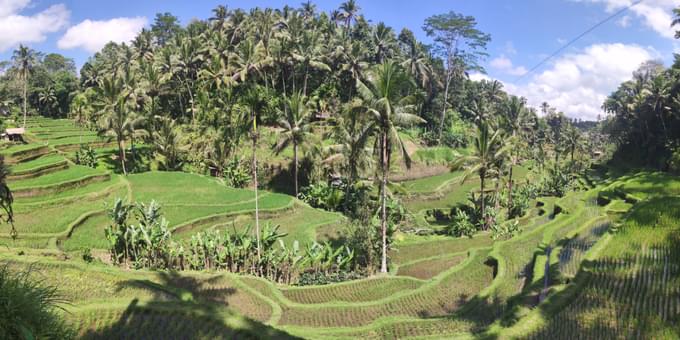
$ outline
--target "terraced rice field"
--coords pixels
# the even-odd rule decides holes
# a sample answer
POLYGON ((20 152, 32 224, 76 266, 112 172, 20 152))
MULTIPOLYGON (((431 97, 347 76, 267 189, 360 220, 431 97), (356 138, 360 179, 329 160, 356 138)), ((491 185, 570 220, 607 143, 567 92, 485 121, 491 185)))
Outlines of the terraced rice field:
MULTIPOLYGON (((636 320, 650 320, 672 328, 680 308, 671 302, 677 300, 678 254, 668 245, 678 239, 677 227, 669 224, 677 218, 678 200, 654 202, 659 208, 652 213, 627 213, 643 204, 614 199, 602 206, 596 204, 599 191, 616 189, 639 198, 652 195, 644 183, 667 180, 652 174, 650 178, 628 177, 604 187, 596 187, 559 198, 544 198, 519 221, 524 232, 510 239, 494 241, 487 232, 471 238, 454 238, 440 235, 410 236, 396 242, 390 253, 392 272, 364 279, 320 286, 293 287, 275 284, 259 278, 219 273, 129 271, 96 262, 88 265, 77 259, 82 250, 88 248, 101 255, 107 245, 102 233, 108 222, 104 209, 118 197, 131 201, 158 201, 177 238, 185 240, 198 231, 219 228, 243 228, 253 223, 254 194, 251 190, 230 188, 214 178, 178 172, 150 172, 125 176, 74 165, 65 153, 54 148, 53 140, 69 140, 80 133, 67 121, 34 120, 35 140, 30 144, 10 147, 0 151, 12 159, 14 174, 30 174, 59 163, 67 167, 32 177, 10 179, 10 187, 26 195, 18 195, 15 207, 19 240, 9 240, 7 226, 0 227, 0 244, 22 247, 23 255, 17 255, 13 248, 0 247, 0 261, 18 269, 42 258, 34 273, 51 281, 72 301, 66 316, 86 339, 117 338, 134 328, 142 337, 159 338, 171 331, 173 336, 207 338, 285 338, 292 335, 308 338, 396 338, 511 337, 516 328, 523 328, 522 336, 567 338, 577 330, 599 337, 652 336, 636 320), (544 276, 550 284, 548 301, 570 293, 564 308, 547 309, 537 298, 543 291, 544 276), (611 235, 616 218, 631 215, 619 234, 611 235), (80 181, 84 178, 105 175, 100 181, 80 181), (649 236, 643 228, 666 231, 649 236), (634 295, 641 286, 649 295, 634 295), (70 261, 58 260, 66 255, 75 258, 70 261), (641 222, 655 215, 651 224, 641 222)), ((286 195, 262 191, 260 203, 264 223, 280 224, 290 240, 309 241, 326 237, 342 227, 345 220, 341 215, 314 209, 286 195)), ((474 181, 460 185, 460 173, 448 173, 402 183, 410 194, 404 199, 408 208, 415 213, 434 208, 448 208, 467 199, 467 193, 478 186, 474 181)), ((675 185, 665 184, 665 193, 675 193, 675 185)), ((518 178, 527 175, 518 169, 518 178)))

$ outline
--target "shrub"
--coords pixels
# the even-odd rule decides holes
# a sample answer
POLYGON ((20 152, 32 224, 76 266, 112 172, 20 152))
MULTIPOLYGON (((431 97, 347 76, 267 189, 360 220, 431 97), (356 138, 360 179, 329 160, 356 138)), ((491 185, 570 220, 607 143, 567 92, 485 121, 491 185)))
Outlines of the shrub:
POLYGON ((75 156, 74 163, 80 165, 84 165, 92 168, 96 168, 97 164, 97 158, 96 151, 88 145, 84 144, 81 144, 80 149, 75 152, 75 156))
POLYGON ((299 196, 300 199, 313 207, 333 211, 340 211, 343 205, 345 193, 341 186, 336 186, 330 185, 326 182, 318 182, 320 183, 313 184, 303 189, 299 196))
POLYGON ((570 190, 572 182, 571 176, 565 171, 559 168, 549 168, 547 174, 543 178, 541 184, 541 191, 544 195, 561 197, 570 190))
MULTIPOLYGON (((519 217, 523 216, 530 207, 530 201, 538 197, 538 189, 536 185, 528 183, 524 185, 519 185, 514 188, 513 192, 512 199, 508 208, 508 218, 512 218, 519 217)), ((503 202, 507 202, 504 198, 503 202)))
POLYGON ((94 258, 92 255, 91 250, 89 247, 88 248, 84 248, 81 253, 81 256, 83 260, 87 263, 89 263, 93 262, 94 258))
POLYGON ((495 223, 490 226, 491 233, 494 240, 503 239, 508 239, 513 237, 520 233, 521 233, 521 229, 519 225, 519 221, 515 220, 511 220, 513 221, 508 221, 504 223, 495 223))
POLYGON ((360 279, 366 277, 362 273, 351 271, 353 272, 337 272, 329 274, 318 272, 305 272, 301 274, 296 286, 321 285, 325 285, 347 281, 360 279))
POLYGON ((75 332, 59 317, 58 310, 62 307, 58 306, 65 302, 59 295, 55 287, 49 286, 32 278, 29 271, 12 273, 6 264, 0 271, 0 337, 7 339, 70 339, 75 338, 75 332))
POLYGON ((452 220, 450 224, 446 226, 445 230, 447 234, 452 235, 450 236, 460 237, 464 236, 471 237, 477 232, 477 228, 468 215, 464 210, 458 209, 456 213, 452 218, 452 220))
POLYGON ((252 177, 251 176, 250 167, 241 159, 234 157, 231 161, 227 162, 223 170, 225 180, 227 184, 232 187, 239 188, 243 188, 249 184, 252 177))

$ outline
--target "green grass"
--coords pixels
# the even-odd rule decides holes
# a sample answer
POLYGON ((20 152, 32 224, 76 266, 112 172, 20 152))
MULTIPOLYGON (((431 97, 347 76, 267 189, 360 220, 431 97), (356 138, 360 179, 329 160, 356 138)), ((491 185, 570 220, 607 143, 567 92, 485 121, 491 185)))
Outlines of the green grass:
POLYGON ((135 201, 147 202, 153 199, 165 206, 172 204, 217 205, 225 205, 254 200, 254 192, 250 190, 231 188, 219 183, 216 179, 199 175, 177 172, 147 172, 128 176, 134 192, 135 201))
POLYGON ((413 154, 413 159, 421 163, 429 165, 450 165, 455 161, 461 156, 468 154, 469 151, 465 149, 454 149, 447 147, 430 147, 426 148, 420 149, 413 154))
POLYGON ((464 173, 461 171, 457 171, 455 172, 449 172, 442 174, 434 176, 427 177, 419 179, 406 181, 399 184, 411 193, 429 193, 434 192, 459 178, 464 173))
POLYGON ((11 173, 23 173, 30 172, 31 170, 43 168, 43 167, 61 163, 65 161, 64 157, 60 155, 50 155, 41 157, 34 160, 15 164, 11 166, 11 173))
POLYGON ((0 154, 7 156, 13 156, 13 155, 31 150, 36 150, 41 148, 45 146, 44 144, 40 144, 36 143, 37 144, 17 144, 10 147, 2 150, 0 154))
MULTIPOLYGON (((122 176, 113 176, 111 181, 105 181, 92 183, 84 186, 79 186, 55 193, 44 196, 27 197, 15 198, 15 204, 21 205, 42 203, 50 201, 57 202, 68 200, 80 199, 82 202, 89 197, 104 194, 114 186, 119 186, 124 184, 122 176)), ((119 198, 124 198, 128 195, 125 193, 119 198)))
MULTIPOLYGON (((296 240, 303 244, 313 241, 317 239, 316 229, 322 226, 331 225, 339 229, 346 219, 340 214, 329 212, 323 210, 311 208, 308 205, 298 204, 290 211, 274 213, 274 216, 260 217, 260 223, 269 223, 280 226, 279 231, 288 234, 284 239, 289 242, 296 240)), ((210 228, 232 229, 241 230, 250 224, 251 228, 255 223, 254 217, 250 214, 236 217, 230 216, 226 216, 223 220, 210 222, 194 228, 189 232, 178 235, 181 238, 187 238, 199 230, 204 230, 210 228)), ((265 196, 264 201, 271 199, 271 196, 265 196)))
POLYGON ((403 293, 408 291, 412 291, 424 284, 416 280, 405 278, 379 277, 375 278, 340 284, 324 286, 315 286, 283 289, 282 292, 285 297, 294 303, 305 304, 319 304, 337 302, 345 302, 349 303, 358 302, 365 302, 385 299, 395 294, 403 293))
MULTIPOLYGON (((69 226, 75 222, 82 215, 92 211, 101 210, 110 205, 118 197, 126 195, 126 187, 119 187, 118 189, 97 198, 91 198, 84 200, 76 200, 68 202, 58 202, 54 204, 15 205, 15 226, 20 234, 57 234, 66 232, 69 226)), ((9 226, 6 224, 0 224, 0 233, 9 233, 9 226)), ((104 237, 103 232, 100 237, 104 237)))
POLYGON ((41 187, 48 186, 73 181, 87 177, 106 174, 104 172, 84 166, 75 165, 66 169, 56 172, 33 178, 19 180, 10 182, 9 185, 12 190, 41 187))

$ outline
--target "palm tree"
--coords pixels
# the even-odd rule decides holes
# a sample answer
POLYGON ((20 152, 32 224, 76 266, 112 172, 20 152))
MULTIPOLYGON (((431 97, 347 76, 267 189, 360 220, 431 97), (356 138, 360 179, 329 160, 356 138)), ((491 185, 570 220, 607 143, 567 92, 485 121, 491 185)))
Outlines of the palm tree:
POLYGON ((257 129, 257 122, 260 110, 264 104, 261 97, 261 88, 255 86, 249 88, 241 99, 248 108, 250 112, 250 118, 252 122, 252 131, 251 135, 252 141, 252 165, 255 201, 255 222, 257 242, 257 248, 258 260, 261 260, 261 245, 260 236, 259 213, 258 190, 257 154, 257 146, 259 135, 257 129))
POLYGON ((234 56, 233 63, 233 67, 235 71, 232 77, 233 80, 243 82, 250 78, 254 74, 259 73, 262 69, 270 64, 272 60, 268 55, 265 47, 262 41, 255 43, 250 37, 238 45, 238 53, 234 56))
POLYGON ((53 114, 53 109, 57 106, 58 102, 54 88, 52 86, 48 86, 48 87, 38 93, 38 100, 39 102, 47 112, 48 116, 53 114))
POLYGON ((176 126, 176 122, 170 118, 166 117, 158 117, 160 128, 153 132, 153 139, 157 152, 163 156, 165 160, 163 164, 164 169, 170 171, 175 170, 180 166, 179 155, 179 138, 180 140, 179 132, 176 126))
POLYGON ((380 162, 381 182, 380 188, 381 200, 381 221, 382 249, 381 272, 387 272, 387 207, 386 209, 388 175, 392 153, 395 149, 399 150, 403 160, 408 168, 411 164, 411 159, 397 130, 399 125, 411 125, 424 122, 423 119, 408 112, 414 107, 408 103, 413 98, 401 96, 405 87, 413 83, 408 76, 394 61, 387 61, 376 68, 368 84, 364 84, 361 80, 357 81, 358 91, 364 102, 365 109, 372 119, 371 124, 375 128, 378 157, 380 162))
POLYGON ((348 0, 340 5, 340 9, 342 12, 346 27, 346 33, 349 37, 350 30, 350 26, 352 21, 360 10, 360 8, 355 0, 348 0))
POLYGON ((514 166, 518 165, 518 158, 521 147, 518 133, 522 128, 524 124, 525 104, 524 98, 520 98, 516 96, 511 96, 509 100, 506 104, 504 119, 508 130, 511 131, 511 135, 507 143, 510 147, 510 159, 508 179, 508 206, 512 205, 513 173, 514 166))
POLYGON ((75 120, 76 124, 80 127, 80 143, 82 143, 83 127, 85 124, 85 109, 89 106, 89 102, 87 97, 84 92, 78 92, 73 98, 70 105, 72 114, 75 115, 75 120))
POLYGON ((23 110, 24 112, 23 127, 26 128, 27 108, 28 84, 29 78, 36 63, 38 57, 36 52, 28 47, 20 44, 19 48, 14 51, 12 59, 17 72, 18 79, 23 82, 23 110))
POLYGON ((643 92, 647 99, 649 107, 660 120, 663 130, 665 139, 668 140, 668 135, 666 123, 664 116, 666 112, 671 110, 667 105, 671 96, 671 85, 664 75, 659 75, 647 84, 643 92))
POLYGON ((396 41, 394 32, 391 27, 387 26, 384 22, 379 22, 376 26, 373 32, 374 53, 375 59, 378 63, 382 63, 386 58, 391 57, 396 47, 396 41))
POLYGON ((329 66, 325 63, 323 51, 323 47, 320 43, 321 35, 316 30, 311 32, 305 32, 302 37, 302 41, 298 44, 296 49, 292 55, 293 59, 302 64, 304 71, 303 86, 302 95, 307 96, 307 87, 310 70, 311 69, 330 72, 331 70, 329 66))
POLYGON ((332 134, 333 138, 337 143, 327 147, 329 154, 323 162, 329 164, 341 163, 340 169, 347 179, 345 197, 345 204, 347 209, 350 198, 350 192, 359 177, 359 171, 368 167, 370 159, 369 154, 372 151, 367 146, 370 138, 373 134, 374 124, 367 124, 366 117, 363 113, 360 101, 356 100, 345 105, 343 108, 342 114, 331 118, 331 122, 333 126, 332 134))
POLYGON ((493 130, 488 121, 481 121, 478 123, 477 134, 474 141, 474 153, 468 156, 463 157, 453 165, 456 168, 460 165, 466 164, 470 166, 462 178, 463 183, 472 175, 476 173, 479 177, 480 181, 480 209, 482 221, 482 229, 487 230, 490 221, 487 218, 486 213, 485 190, 486 179, 490 177, 490 175, 494 168, 504 156, 507 148, 502 146, 502 131, 499 129, 493 130))
POLYGON ((121 165, 124 174, 127 176, 125 146, 125 140, 135 133, 135 126, 140 118, 133 118, 129 110, 129 103, 130 91, 126 89, 122 79, 121 79, 114 74, 102 79, 99 89, 98 90, 101 119, 100 124, 100 135, 105 135, 115 138, 118 146, 121 165))
POLYGON ((313 112, 307 104, 306 97, 299 92, 294 94, 287 99, 285 114, 283 118, 279 120, 279 126, 284 129, 280 135, 280 139, 274 149, 277 154, 292 144, 293 148, 294 162, 294 190, 296 198, 299 194, 298 187, 299 178, 298 169, 298 148, 307 140, 313 136, 311 129, 313 112))
POLYGON ((575 151, 581 148, 582 142, 582 136, 580 132, 577 128, 572 125, 569 125, 566 130, 564 141, 565 147, 570 153, 570 160, 573 167, 574 157, 575 151))

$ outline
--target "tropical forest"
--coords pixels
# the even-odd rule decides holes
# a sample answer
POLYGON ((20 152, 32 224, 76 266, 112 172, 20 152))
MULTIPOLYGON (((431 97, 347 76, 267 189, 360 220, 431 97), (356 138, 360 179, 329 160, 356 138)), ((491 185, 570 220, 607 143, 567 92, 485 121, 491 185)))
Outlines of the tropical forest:
POLYGON ((283 1, 175 2, 103 2, 6 0, 0 10, 0 339, 680 339, 680 53, 680 8, 674 0, 621 1, 599 0, 495 3, 449 1, 406 5, 401 1, 289 2, 283 1), (509 27, 494 20, 514 21, 509 27))

